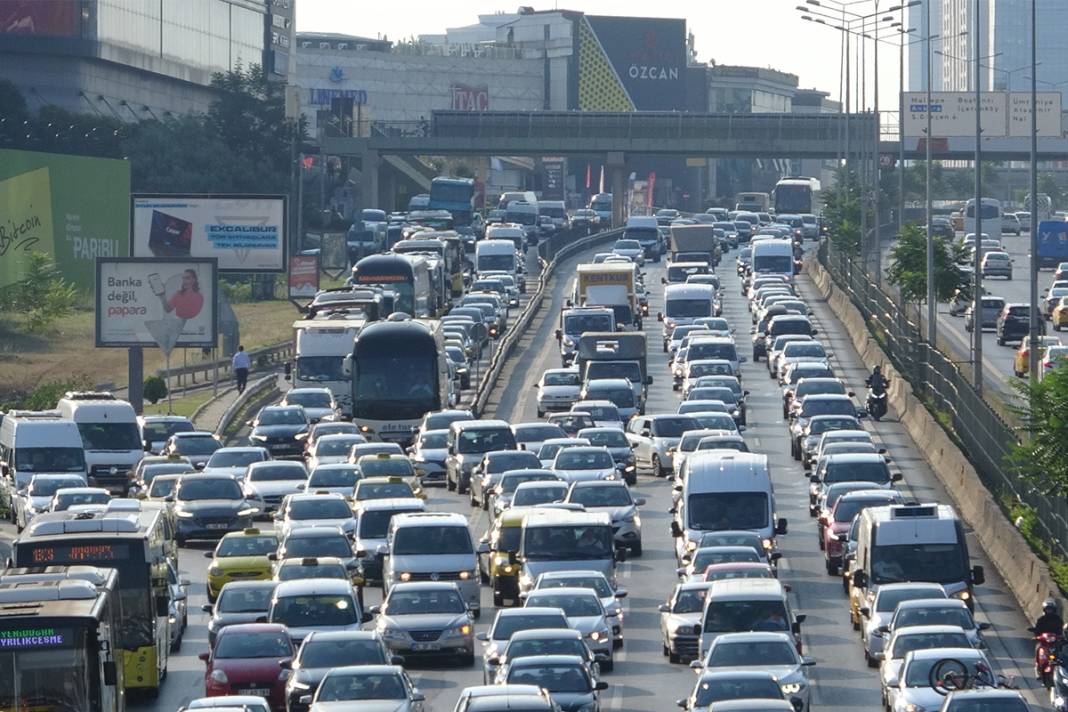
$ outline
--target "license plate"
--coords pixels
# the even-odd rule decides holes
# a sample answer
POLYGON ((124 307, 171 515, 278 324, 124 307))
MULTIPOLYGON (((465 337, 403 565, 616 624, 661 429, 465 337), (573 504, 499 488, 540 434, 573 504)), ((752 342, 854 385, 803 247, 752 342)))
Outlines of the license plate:
POLYGON ((205 526, 209 530, 224 530, 229 528, 229 525, 225 523, 210 523, 205 526))
POLYGON ((416 652, 429 651, 438 649, 438 645, 436 643, 422 642, 418 642, 412 644, 412 650, 416 652))
POLYGON ((268 697, 271 691, 267 688, 246 688, 244 689, 239 689, 237 694, 251 696, 268 697))

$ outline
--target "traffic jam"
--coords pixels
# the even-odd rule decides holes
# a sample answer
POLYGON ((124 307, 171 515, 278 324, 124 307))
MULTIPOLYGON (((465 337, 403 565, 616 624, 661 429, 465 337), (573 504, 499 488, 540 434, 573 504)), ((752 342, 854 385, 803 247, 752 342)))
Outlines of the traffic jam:
POLYGON ((690 216, 671 210, 629 218, 621 231, 584 225, 583 248, 551 276, 561 296, 544 295, 539 337, 514 354, 495 387, 519 393, 475 413, 483 377, 540 285, 539 224, 507 221, 527 204, 511 202, 475 242, 431 212, 388 215, 387 242, 355 262, 347 285, 318 293, 294 324, 295 358, 286 368, 281 398, 249 412, 239 435, 225 440, 176 415, 136 418, 133 450, 146 450, 123 470, 86 464, 91 451, 59 446, 91 408, 130 421, 129 405, 107 393, 70 393, 48 414, 13 411, 4 416, 5 507, 16 534, 0 585, 0 671, 16 680, 8 710, 164 709, 154 700, 182 671, 181 711, 338 712, 345 710, 608 712, 642 648, 628 650, 647 632, 654 653, 641 660, 673 678, 678 700, 645 701, 638 708, 760 712, 819 709, 820 637, 811 639, 784 542, 799 539, 804 511, 815 525, 816 541, 805 547, 832 583, 824 599, 855 631, 852 655, 872 667, 882 705, 892 712, 1031 709, 989 653, 986 622, 975 602, 986 575, 969 550, 967 527, 948 502, 913 497, 896 455, 883 444, 889 382, 881 372, 845 374, 799 277, 807 246, 821 239, 812 216, 719 210, 690 216), (68 474, 34 474, 33 436, 68 452, 68 474), (632 595, 639 577, 659 581, 657 599, 632 595), (198 669, 176 664, 193 655, 198 669))

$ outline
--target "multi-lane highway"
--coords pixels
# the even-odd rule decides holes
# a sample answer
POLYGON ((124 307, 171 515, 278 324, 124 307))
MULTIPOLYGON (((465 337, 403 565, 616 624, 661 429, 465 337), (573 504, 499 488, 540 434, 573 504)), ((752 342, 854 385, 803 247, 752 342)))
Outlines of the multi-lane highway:
MULTIPOLYGON (((780 516, 789 518, 789 534, 781 539, 781 578, 791 586, 795 609, 808 615, 802 631, 806 654, 815 657, 813 709, 876 710, 880 704, 876 671, 866 667, 856 633, 850 627, 840 581, 825 574, 821 553, 817 550, 814 524, 807 514, 807 482, 799 465, 790 457, 780 403, 780 391, 761 362, 743 365, 744 385, 749 391, 749 427, 744 434, 752 450, 768 454, 772 465, 780 516)), ((689 693, 695 676, 685 665, 671 665, 661 653, 657 609, 676 581, 672 541, 669 532, 670 484, 643 473, 636 490, 648 501, 643 510, 644 555, 621 566, 621 585, 630 591, 624 602, 626 645, 617 655, 615 671, 605 676, 610 685, 602 700, 604 708, 614 710, 664 710, 689 693)), ((531 386, 545 368, 558 366, 557 346, 552 334, 575 263, 593 251, 564 263, 550 286, 550 294, 501 379, 487 415, 518 422, 535 419, 535 392, 531 386)), ((175 710, 185 702, 203 694, 203 664, 196 655, 207 650, 206 615, 201 612, 208 561, 201 555, 210 545, 200 544, 183 548, 180 562, 183 576, 192 580, 189 603, 190 621, 180 653, 171 658, 168 677, 157 700, 132 699, 132 708, 140 710, 175 710)), ((1032 687, 1031 650, 1026 621, 994 568, 973 539, 971 549, 976 562, 987 567, 987 583, 977 589, 977 616, 993 625, 988 637, 990 653, 1001 671, 1032 687)), ((900 425, 891 418, 867 426, 894 457, 894 467, 905 474, 904 490, 918 500, 951 502, 900 425)), ((408 666, 427 698, 429 710, 450 710, 463 686, 482 683, 481 666, 460 668, 409 661, 408 666)), ((821 336, 832 353, 835 369, 859 395, 865 371, 842 329, 804 277, 801 291, 813 308, 821 336)), ((723 262, 725 313, 736 329, 741 353, 748 351, 750 321, 729 256, 723 262)), ((650 368, 655 380, 648 403, 648 412, 673 412, 678 404, 657 339, 651 337, 650 368)), ((468 514, 473 532, 480 536, 487 526, 486 512, 469 507, 466 498, 434 489, 429 498, 430 508, 468 514)), ((651 313, 662 307, 659 284, 663 265, 648 265, 646 283, 652 287, 651 313)), ((485 630, 494 617, 490 592, 484 589, 478 630, 485 630)), ((378 603, 378 589, 367 590, 367 605, 378 603)), ((646 328, 653 337, 660 325, 648 318, 646 328)), ((1037 703, 1043 691, 1031 689, 1027 694, 1037 703)))

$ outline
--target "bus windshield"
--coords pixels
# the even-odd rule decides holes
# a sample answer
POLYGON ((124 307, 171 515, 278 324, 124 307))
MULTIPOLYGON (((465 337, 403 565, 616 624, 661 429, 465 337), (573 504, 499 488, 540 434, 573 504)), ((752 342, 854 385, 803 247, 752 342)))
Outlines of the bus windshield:
POLYGON ((300 380, 313 382, 342 381, 346 380, 343 370, 343 356, 303 356, 297 358, 297 373, 300 380))
POLYGON ((812 213, 812 188, 807 185, 777 185, 775 191, 775 205, 777 213, 812 213))
POLYGON ((6 621, 0 631, 0 639, 5 643, 0 648, 0 709, 10 712, 86 710, 95 709, 97 701, 90 700, 90 690, 96 682, 88 676, 90 669, 86 630, 82 628, 24 623, 6 621))
POLYGON ((354 360, 354 417, 383 420, 393 418, 416 419, 441 407, 438 392, 437 355, 408 355, 401 353, 384 353, 354 360))

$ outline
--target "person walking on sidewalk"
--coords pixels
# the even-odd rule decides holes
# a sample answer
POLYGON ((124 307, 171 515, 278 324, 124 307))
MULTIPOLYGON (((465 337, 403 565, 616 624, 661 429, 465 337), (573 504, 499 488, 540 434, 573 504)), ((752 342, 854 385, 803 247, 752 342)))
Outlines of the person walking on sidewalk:
POLYGON ((234 355, 232 361, 232 368, 236 379, 238 394, 243 393, 246 387, 251 363, 249 356, 244 350, 243 345, 239 345, 238 350, 234 355))

